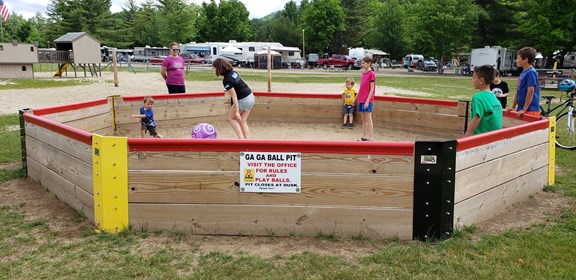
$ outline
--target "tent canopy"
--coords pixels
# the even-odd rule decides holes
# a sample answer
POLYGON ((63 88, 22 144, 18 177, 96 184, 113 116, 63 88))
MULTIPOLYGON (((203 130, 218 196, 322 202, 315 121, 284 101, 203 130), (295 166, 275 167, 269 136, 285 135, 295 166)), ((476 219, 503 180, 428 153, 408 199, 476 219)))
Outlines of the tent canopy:
MULTIPOLYGON (((255 55, 259 56, 263 55, 267 55, 268 54, 268 50, 263 50, 256 52, 255 55)), ((275 51, 270 51, 271 55, 274 56, 281 56, 281 54, 275 51)))

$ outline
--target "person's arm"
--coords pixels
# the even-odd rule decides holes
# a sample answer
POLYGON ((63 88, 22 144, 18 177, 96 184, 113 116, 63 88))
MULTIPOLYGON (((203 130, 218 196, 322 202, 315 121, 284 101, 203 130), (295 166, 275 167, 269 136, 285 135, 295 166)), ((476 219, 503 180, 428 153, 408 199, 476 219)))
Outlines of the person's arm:
POLYGON ((524 105, 523 110, 518 111, 518 115, 521 116, 528 110, 533 98, 534 94, 534 86, 530 86, 527 88, 527 92, 526 99, 524 105))
POLYGON ((481 120, 481 118, 477 115, 475 115, 470 123, 469 122, 468 128, 464 136, 465 137, 472 136, 474 131, 478 126, 481 120))
POLYGON ((145 115, 139 114, 134 114, 130 117, 137 118, 142 118, 140 119, 147 117, 145 115))
POLYGON ((371 81, 370 84, 370 88, 368 96, 365 103, 364 108, 367 109, 369 105, 369 103, 374 93, 375 85, 375 81, 371 81))
POLYGON ((237 95, 234 88, 232 87, 227 91, 230 95, 232 99, 233 105, 235 109, 236 112, 235 113, 237 119, 240 120, 241 120, 241 116, 239 112, 239 107, 238 102, 237 95))
POLYGON ((167 68, 163 66, 161 68, 160 74, 161 72, 161 75, 165 81, 167 78, 167 68))

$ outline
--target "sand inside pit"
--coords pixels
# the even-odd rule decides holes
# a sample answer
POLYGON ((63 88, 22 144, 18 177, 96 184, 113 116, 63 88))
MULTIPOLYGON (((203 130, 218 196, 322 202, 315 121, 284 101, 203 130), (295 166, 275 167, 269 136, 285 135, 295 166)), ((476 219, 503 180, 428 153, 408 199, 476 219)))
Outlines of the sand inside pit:
MULTIPOLYGON (((251 135, 251 139, 278 140, 308 140, 331 141, 354 141, 362 137, 362 128, 360 124, 355 124, 352 129, 346 128, 341 128, 342 123, 335 121, 334 123, 326 124, 281 123, 275 122, 249 122, 251 135)), ((374 140, 379 141, 402 142, 413 142, 417 140, 425 140, 436 139, 432 137, 406 132, 399 131, 395 129, 377 128, 374 128, 374 140)), ((166 138, 191 138, 191 131, 197 123, 192 123, 187 127, 163 129, 160 121, 156 131, 166 138)), ((220 121, 211 123, 216 129, 218 139, 237 139, 236 135, 227 121, 220 121)), ((133 138, 140 138, 139 124, 134 124, 134 130, 128 131, 121 131, 119 136, 125 136, 133 138)), ((145 137, 150 137, 147 133, 145 137)))

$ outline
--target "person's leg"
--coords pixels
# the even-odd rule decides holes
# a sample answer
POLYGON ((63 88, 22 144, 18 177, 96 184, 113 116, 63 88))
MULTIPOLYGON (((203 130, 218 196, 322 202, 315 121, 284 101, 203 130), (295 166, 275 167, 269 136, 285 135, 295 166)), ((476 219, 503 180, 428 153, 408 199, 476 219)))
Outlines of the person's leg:
POLYGON ((235 107, 233 106, 232 106, 229 114, 228 119, 232 128, 235 132, 237 135, 238 139, 245 139, 240 121, 236 117, 235 111, 235 107))
POLYGON ((366 136, 365 138, 369 140, 367 141, 373 141, 373 123, 371 115, 371 112, 363 113, 366 120, 366 136))
POLYGON ((349 127, 353 127, 353 111, 348 115, 349 123, 349 127))
POLYGON ((241 119, 240 123, 242 132, 244 136, 244 139, 250 139, 250 132, 249 127, 247 123, 247 120, 249 116, 250 112, 250 110, 245 110, 247 111, 240 111, 241 119))
POLYGON ((362 120, 362 139, 367 139, 367 119, 365 111, 360 113, 362 120))
POLYGON ((141 138, 144 138, 145 136, 145 131, 147 130, 141 130, 140 132, 141 138))

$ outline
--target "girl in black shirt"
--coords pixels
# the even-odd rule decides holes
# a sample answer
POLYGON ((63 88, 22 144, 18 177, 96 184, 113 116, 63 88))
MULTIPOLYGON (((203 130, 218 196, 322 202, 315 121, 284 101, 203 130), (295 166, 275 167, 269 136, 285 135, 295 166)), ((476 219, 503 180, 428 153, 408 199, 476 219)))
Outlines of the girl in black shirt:
POLYGON ((249 129, 247 121, 251 109, 253 108, 255 99, 251 89, 247 85, 236 71, 234 71, 232 65, 222 58, 217 58, 212 64, 218 77, 223 76, 223 84, 226 93, 229 93, 231 97, 231 108, 228 119, 232 127, 239 139, 249 139, 249 129))

